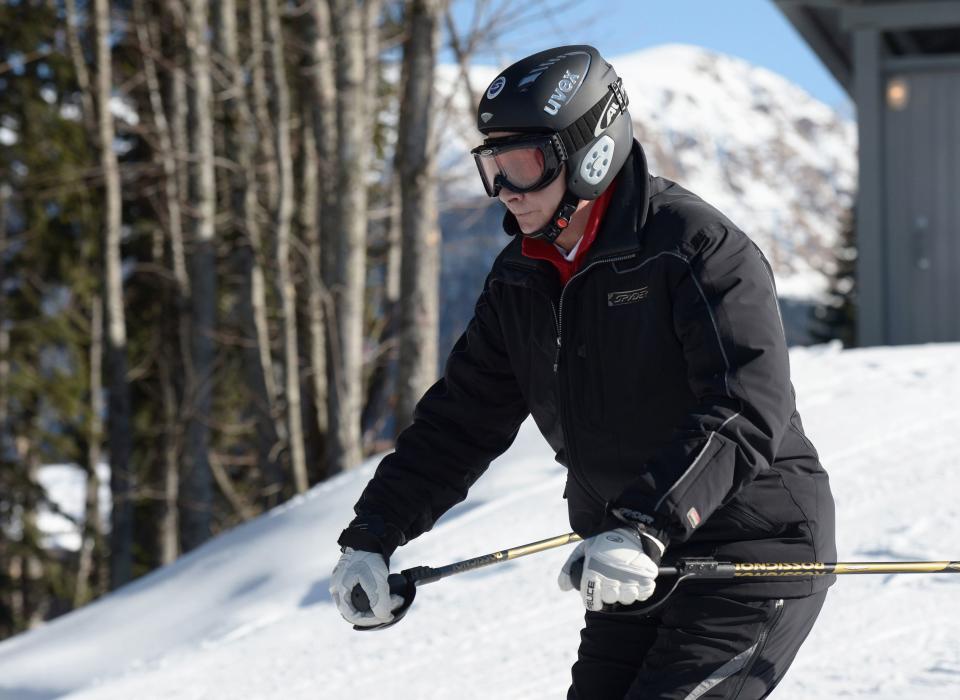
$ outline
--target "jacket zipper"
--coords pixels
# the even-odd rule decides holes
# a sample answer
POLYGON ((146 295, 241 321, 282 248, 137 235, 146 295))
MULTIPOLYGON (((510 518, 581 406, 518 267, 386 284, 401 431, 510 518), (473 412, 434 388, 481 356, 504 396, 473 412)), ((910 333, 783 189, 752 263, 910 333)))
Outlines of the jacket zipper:
POLYGON ((762 653, 770 632, 783 614, 784 602, 783 598, 775 600, 775 608, 774 613, 770 620, 765 624, 758 637, 755 650, 743 668, 740 675, 740 680, 736 687, 735 692, 728 696, 728 700, 736 700, 744 686, 756 661, 762 653))
POLYGON ((621 256, 597 259, 589 265, 571 277, 563 288, 560 298, 559 307, 559 312, 554 305, 554 312, 557 329, 557 348, 554 366, 554 372, 558 372, 560 350, 562 342, 562 317, 564 298, 567 291, 576 279, 598 264, 604 263, 617 262, 635 257, 637 254, 630 254, 621 256))
POLYGON ((576 279, 598 264, 617 262, 637 257, 634 253, 633 254, 598 259, 571 277, 563 288, 560 296, 559 307, 550 300, 554 315, 557 334, 556 339, 556 350, 553 370, 557 378, 559 402, 561 421, 570 457, 570 471, 580 486, 592 497, 606 508, 607 502, 599 492, 589 482, 584 474, 579 473, 573 445, 573 433, 568 428, 566 414, 560 383, 559 366, 562 343, 562 335, 563 305, 566 292, 576 279))

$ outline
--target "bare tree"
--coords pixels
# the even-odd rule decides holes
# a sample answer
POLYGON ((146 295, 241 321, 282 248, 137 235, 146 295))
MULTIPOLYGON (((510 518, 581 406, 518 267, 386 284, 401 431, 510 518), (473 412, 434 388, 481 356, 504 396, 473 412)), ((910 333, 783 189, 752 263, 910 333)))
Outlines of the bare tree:
POLYGON ((110 20, 108 0, 95 0, 97 63, 96 93, 100 160, 105 186, 105 239, 104 243, 108 350, 109 392, 108 427, 113 505, 111 513, 111 588, 116 588, 132 578, 132 549, 134 532, 132 495, 133 473, 130 462, 132 445, 131 411, 127 373, 127 342, 121 262, 121 195, 118 163, 113 147, 115 131, 110 104, 112 89, 112 65, 110 41, 110 20))
POLYGON ((20 614, 26 621, 28 628, 38 627, 43 621, 49 607, 50 599, 42 595, 39 583, 44 577, 45 567, 40 555, 42 551, 38 521, 39 494, 43 492, 38 480, 40 461, 35 438, 37 416, 35 404, 31 409, 29 418, 24 422, 23 430, 14 440, 17 463, 26 466, 26 479, 27 487, 22 498, 20 519, 22 530, 20 538, 19 577, 20 581, 19 600, 20 614))
POLYGON ((335 304, 337 337, 334 342, 329 441, 329 472, 334 473, 359 465, 362 455, 360 429, 363 389, 363 324, 367 214, 366 175, 370 159, 369 123, 365 77, 363 2, 359 0, 328 0, 335 47, 337 138, 336 207, 335 220, 339 239, 332 291, 335 304))
POLYGON ((102 397, 103 326, 102 297, 94 295, 90 309, 89 387, 90 397, 89 415, 87 431, 86 484, 84 516, 73 601, 75 608, 83 605, 96 595, 91 583, 95 568, 94 554, 102 545, 103 536, 99 504, 100 481, 97 469, 101 459, 102 421, 103 404, 102 397))
POLYGON ((328 346, 326 298, 334 276, 335 247, 333 211, 335 199, 336 121, 335 84, 330 15, 330 9, 327 0, 308 0, 309 17, 302 23, 309 59, 305 72, 311 89, 307 90, 312 138, 304 147, 310 151, 310 158, 316 161, 317 183, 315 226, 305 226, 308 250, 308 273, 310 277, 308 306, 310 315, 311 341, 311 364, 319 433, 326 434, 329 429, 329 395, 327 352, 328 346))
POLYGON ((267 36, 270 48, 276 114, 274 120, 277 156, 279 168, 278 206, 276 216, 276 239, 277 285, 281 302, 284 345, 286 406, 293 480, 298 493, 307 491, 308 483, 303 438, 297 332, 296 295, 291 269, 291 224, 294 200, 293 165, 290 138, 290 98, 284 63, 284 41, 277 4, 272 0, 265 0, 267 23, 267 36))
POLYGON ((401 260, 401 309, 398 392, 396 412, 398 431, 411 423, 415 404, 436 378, 437 364, 438 318, 439 233, 435 189, 435 159, 432 147, 434 81, 439 21, 444 9, 444 0, 412 0, 407 6, 401 101, 396 162, 401 194, 402 255, 401 260))
MULTIPOLYGON (((256 135, 256 176, 253 182, 252 210, 259 222, 272 228, 268 212, 275 212, 279 187, 273 127, 268 103, 266 71, 264 63, 264 28, 262 4, 257 0, 248 0, 248 14, 250 55, 245 64, 250 66, 250 92, 256 135)), ((274 460, 280 456, 281 448, 289 442, 287 425, 283 417, 276 368, 273 358, 272 335, 267 301, 269 256, 266 237, 260 238, 262 225, 250 230, 252 244, 259 264, 254 267, 252 294, 260 351, 274 422, 279 440, 272 453, 274 460)), ((267 505, 278 502, 283 481, 274 479, 266 494, 267 505)), ((273 467, 273 458, 268 464, 273 467)), ((276 462, 278 474, 280 465, 276 462)))
MULTIPOLYGON (((7 445, 8 394, 10 372, 10 363, 8 357, 10 346, 10 335, 7 318, 6 297, 5 291, 0 287, 0 457, 6 453, 7 445)), ((12 189, 8 183, 0 181, 0 280, 6 280, 6 269, 8 210, 12 189)))
POLYGON ((180 554, 180 522, 178 502, 180 494, 180 475, 181 435, 178 409, 180 405, 175 387, 173 360, 166 352, 158 359, 158 379, 161 395, 161 406, 164 428, 164 439, 162 460, 163 470, 162 497, 163 505, 159 528, 159 538, 160 560, 162 564, 172 563, 180 554))
POLYGON ((187 40, 192 88, 190 92, 190 122, 191 156, 190 199, 194 214, 193 221, 191 298, 193 329, 191 334, 192 348, 187 397, 189 414, 184 474, 181 483, 181 541, 185 552, 202 544, 211 535, 212 478, 209 459, 209 428, 207 421, 211 413, 215 354, 214 335, 216 320, 217 280, 214 234, 216 197, 214 167, 214 146, 211 71, 208 39, 208 0, 190 0, 187 27, 187 40))
MULTIPOLYGON (((273 135, 274 126, 270 117, 266 73, 264 63, 264 29, 262 5, 258 0, 248 0, 249 18, 251 90, 255 118, 258 132, 262 136, 257 140, 258 152, 258 161, 263 169, 271 173, 277 168, 276 158, 275 141, 267 135, 273 135)), ((278 178, 271 176, 265 178, 267 209, 272 212, 277 208, 278 186, 278 178)))
POLYGON ((260 219, 255 166, 258 132, 246 84, 245 68, 239 49, 237 6, 235 0, 222 0, 219 10, 217 44, 227 84, 224 96, 224 110, 227 116, 226 159, 235 164, 230 173, 230 205, 232 213, 232 225, 238 230, 236 255, 241 288, 237 296, 237 311, 243 331, 243 348, 245 373, 253 399, 252 409, 256 424, 258 461, 264 477, 264 505, 269 507, 277 503, 284 479, 280 466, 279 453, 282 435, 286 434, 282 420, 270 346, 266 291, 266 277, 262 262, 264 249, 260 219))
POLYGON ((308 114, 304 114, 302 129, 302 180, 303 194, 301 208, 301 227, 304 233, 305 243, 302 247, 307 278, 307 313, 309 329, 310 376, 316 414, 316 427, 321 436, 327 431, 327 390, 326 334, 324 326, 324 299, 327 293, 320 273, 321 245, 318 212, 320 199, 318 178, 319 166, 313 128, 308 114))
MULTIPOLYGON (((175 299, 173 317, 166 320, 161 342, 162 346, 158 366, 162 397, 163 433, 162 443, 163 459, 162 511, 159 530, 159 545, 161 561, 166 564, 175 560, 179 553, 179 518, 178 505, 182 432, 178 413, 179 401, 175 378, 178 361, 183 355, 180 345, 190 334, 189 322, 190 281, 187 269, 184 239, 179 170, 171 126, 168 119, 157 63, 160 56, 160 31, 156 17, 148 14, 143 0, 133 0, 133 15, 139 49, 141 54, 153 128, 157 139, 154 151, 162 169, 162 203, 160 220, 164 224, 162 233, 170 243, 174 284, 173 295, 175 299)), ((165 245, 162 234, 158 242, 156 256, 158 264, 163 265, 165 245)))
POLYGON ((372 133, 376 127, 378 120, 377 110, 379 82, 382 73, 379 69, 381 49, 380 33, 380 23, 383 12, 384 0, 364 0, 363 4, 364 44, 364 56, 366 95, 368 110, 369 127, 372 133))
POLYGON ((76 0, 66 0, 65 5, 67 13, 67 40, 74 71, 79 89, 82 108, 82 118, 88 134, 93 139, 96 135, 95 111, 93 103, 93 92, 80 38, 80 19, 76 6, 76 0))
POLYGON ((190 283, 185 259, 181 198, 183 194, 179 187, 175 147, 171 128, 167 118, 157 66, 156 56, 159 51, 158 29, 155 18, 147 16, 144 6, 144 0, 135 0, 133 4, 134 24, 144 68, 144 76, 149 97, 152 118, 157 140, 157 154, 163 172, 163 196, 167 234, 171 244, 174 277, 178 294, 183 301, 190 297, 190 283))

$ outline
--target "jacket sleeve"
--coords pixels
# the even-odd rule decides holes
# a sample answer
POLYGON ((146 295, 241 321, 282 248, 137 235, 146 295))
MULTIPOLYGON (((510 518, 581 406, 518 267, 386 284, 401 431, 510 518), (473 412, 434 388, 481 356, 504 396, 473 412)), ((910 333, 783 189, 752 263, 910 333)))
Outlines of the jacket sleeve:
POLYGON ((664 445, 644 464, 638 477, 613 502, 618 506, 651 515, 672 540, 682 541, 743 486, 772 464, 795 406, 786 342, 771 270, 758 247, 741 231, 718 225, 693 237, 701 245, 682 256, 681 274, 674 286, 672 311, 675 332, 683 348, 688 382, 697 402, 664 445))
MULTIPOLYGON (((379 530, 387 534, 381 550, 388 559, 397 546, 429 530, 441 515, 466 497, 468 489, 484 472, 492 460, 508 449, 529 411, 509 362, 496 309, 495 292, 488 280, 475 308, 475 314, 449 355, 442 378, 427 391, 415 407, 413 423, 399 434, 394 452, 383 459, 355 507, 357 516, 341 537, 340 545, 352 546, 353 527, 362 531, 379 530), (373 527, 368 527, 371 520, 378 523, 373 527)), ((362 534, 356 541, 362 545, 362 534)))

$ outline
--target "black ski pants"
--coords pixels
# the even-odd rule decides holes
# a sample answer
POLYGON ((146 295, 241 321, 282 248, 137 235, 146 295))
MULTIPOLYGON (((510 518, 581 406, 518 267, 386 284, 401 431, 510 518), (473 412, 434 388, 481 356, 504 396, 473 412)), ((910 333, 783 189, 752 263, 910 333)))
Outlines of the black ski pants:
POLYGON ((634 616, 587 612, 577 660, 572 669, 573 682, 567 700, 734 700, 750 700, 767 697, 783 677, 818 616, 826 595, 825 591, 803 598, 741 601, 714 595, 685 594, 679 590, 660 608, 645 616, 634 616))

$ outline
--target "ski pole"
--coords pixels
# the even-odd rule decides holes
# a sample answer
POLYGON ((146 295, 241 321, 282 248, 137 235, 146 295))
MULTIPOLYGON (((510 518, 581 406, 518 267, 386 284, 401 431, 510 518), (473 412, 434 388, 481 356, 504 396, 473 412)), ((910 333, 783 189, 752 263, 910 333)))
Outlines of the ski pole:
MULTIPOLYGON (((664 579, 673 578, 672 584, 658 593, 654 602, 643 601, 628 605, 616 603, 604 605, 603 611, 630 614, 647 614, 663 604, 683 581, 694 578, 704 580, 799 577, 832 575, 960 573, 960 561, 878 562, 726 562, 708 558, 684 558, 671 565, 659 566, 658 577, 664 579)), ((353 626, 360 631, 376 630, 393 625, 403 617, 412 603, 417 587, 457 574, 580 541, 581 537, 574 532, 500 551, 436 568, 424 566, 414 567, 389 576, 390 593, 404 598, 404 604, 395 610, 393 621, 375 626, 353 626)), ((362 612, 370 611, 369 602, 364 590, 358 584, 352 591, 351 600, 355 609, 362 612)), ((582 559, 572 564, 571 577, 575 587, 579 589, 583 563, 582 559)))
MULTIPOLYGON (((876 562, 724 562, 709 558, 688 558, 678 560, 674 566, 659 566, 658 578, 673 577, 667 588, 658 588, 651 599, 627 605, 616 603, 603 605, 601 611, 611 613, 638 615, 648 614, 660 607, 676 590, 681 582, 690 579, 708 580, 739 579, 743 581, 758 578, 781 578, 860 574, 907 574, 960 573, 960 561, 876 562)), ((580 588, 583 560, 579 559, 571 567, 571 578, 576 589, 580 588)))
MULTIPOLYGON (((391 595, 400 595, 404 600, 403 605, 392 612, 394 616, 390 622, 374 626, 364 626, 354 625, 354 629, 360 631, 368 631, 380 629, 396 624, 406 613, 413 601, 417 586, 435 582, 453 575, 499 563, 580 541, 581 537, 574 532, 503 550, 436 568, 425 566, 414 567, 388 577, 391 595)), ((354 608, 361 612, 368 612, 370 608, 368 597, 359 584, 352 589, 351 600, 354 608)))

